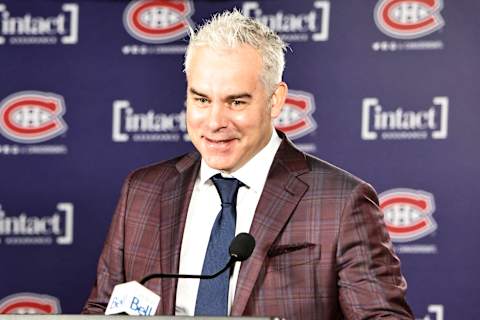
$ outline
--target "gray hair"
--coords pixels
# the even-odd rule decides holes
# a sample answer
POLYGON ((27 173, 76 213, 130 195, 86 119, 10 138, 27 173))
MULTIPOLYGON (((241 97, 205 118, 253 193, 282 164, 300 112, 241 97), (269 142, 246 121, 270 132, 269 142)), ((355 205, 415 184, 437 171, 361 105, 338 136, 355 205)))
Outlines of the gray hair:
POLYGON ((234 48, 244 44, 249 45, 258 50, 263 62, 263 69, 261 75, 261 79, 267 90, 273 92, 276 85, 282 80, 282 76, 285 65, 284 51, 286 51, 287 45, 275 32, 265 25, 250 18, 245 16, 235 8, 233 11, 228 11, 212 16, 211 20, 205 22, 196 32, 191 29, 190 41, 186 51, 184 64, 185 72, 188 72, 191 58, 192 48, 196 46, 206 46, 212 48, 220 48, 225 47, 234 48))

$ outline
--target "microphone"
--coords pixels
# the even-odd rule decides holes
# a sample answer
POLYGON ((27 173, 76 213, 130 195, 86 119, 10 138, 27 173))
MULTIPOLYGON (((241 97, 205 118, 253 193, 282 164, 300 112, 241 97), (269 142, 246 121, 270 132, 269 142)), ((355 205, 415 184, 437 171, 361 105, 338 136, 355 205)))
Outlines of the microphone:
POLYGON ((155 278, 187 278, 210 279, 215 278, 224 272, 232 266, 235 262, 240 261, 244 261, 250 257, 255 247, 255 239, 250 234, 246 233, 239 233, 232 241, 229 247, 230 258, 228 262, 224 268, 213 274, 209 275, 168 274, 164 273, 158 273, 149 275, 143 278, 140 282, 140 284, 144 284, 148 281, 155 278))
POLYGON ((120 284, 115 286, 106 309, 105 315, 123 314, 125 315, 152 316, 154 315, 160 301, 160 297, 156 294, 136 281, 132 281, 120 284))
POLYGON ((160 301, 160 296, 143 286, 147 281, 156 278, 187 278, 210 279, 217 277, 231 267, 236 261, 244 261, 250 257, 255 247, 255 239, 249 233, 239 233, 232 241, 229 247, 229 252, 230 258, 226 266, 214 274, 208 275, 169 274, 165 273, 158 273, 149 275, 143 278, 140 282, 132 281, 115 286, 111 296, 106 310, 104 315, 121 314, 149 316, 154 315, 160 301))

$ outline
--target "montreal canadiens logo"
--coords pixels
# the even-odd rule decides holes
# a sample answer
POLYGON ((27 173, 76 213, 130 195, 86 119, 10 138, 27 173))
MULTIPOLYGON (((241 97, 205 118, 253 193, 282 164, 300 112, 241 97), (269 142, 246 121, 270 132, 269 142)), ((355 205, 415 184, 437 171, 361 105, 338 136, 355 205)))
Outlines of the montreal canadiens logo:
POLYGON ((0 102, 0 132, 7 138, 13 141, 21 143, 37 143, 49 140, 63 133, 67 130, 67 126, 62 118, 65 112, 65 105, 63 97, 52 93, 48 93, 33 91, 24 91, 9 96, 0 102))
POLYGON ((422 37, 432 33, 444 26, 444 21, 440 14, 443 7, 443 0, 380 0, 375 7, 374 18, 377 27, 384 33, 394 38, 401 39, 413 39, 422 37))
POLYGON ((434 196, 430 193, 421 190, 405 189, 393 189, 382 193, 379 196, 380 206, 384 213, 384 217, 387 228, 391 237, 393 242, 409 242, 423 237, 431 233, 436 230, 437 225, 432 215, 435 210, 434 196))
POLYGON ((317 125, 312 115, 315 110, 315 103, 313 95, 307 92, 290 90, 282 111, 280 115, 275 120, 275 127, 285 133, 290 139, 294 139, 302 137, 316 129, 317 125))
POLYGON ((18 293, 6 297, 0 300, 0 314, 57 314, 61 313, 61 310, 59 300, 55 297, 47 295, 43 295, 31 293, 18 293))
POLYGON ((138 40, 149 43, 164 43, 173 41, 181 38, 187 34, 190 27, 193 24, 190 19, 193 12, 193 5, 191 1, 159 0, 146 0, 142 1, 134 1, 127 6, 124 12, 123 21, 125 28, 130 35, 138 40))

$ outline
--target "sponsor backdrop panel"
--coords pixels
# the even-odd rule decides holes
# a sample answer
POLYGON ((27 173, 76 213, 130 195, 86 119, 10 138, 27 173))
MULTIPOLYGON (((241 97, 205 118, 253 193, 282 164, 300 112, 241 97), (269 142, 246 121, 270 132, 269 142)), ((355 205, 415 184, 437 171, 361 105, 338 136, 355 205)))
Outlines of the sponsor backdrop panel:
POLYGON ((411 0, 330 1, 324 0, 241 1, 0 1, 0 173, 3 182, 0 186, 0 249, 3 257, 1 266, 0 313, 79 313, 94 280, 96 264, 124 177, 134 168, 172 157, 192 149, 186 130, 184 102, 186 85, 182 68, 188 30, 215 12, 235 7, 274 29, 290 44, 285 74, 290 90, 285 109, 275 124, 303 149, 334 163, 371 182, 378 191, 387 226, 403 265, 403 271, 409 283, 408 298, 417 319, 470 319, 478 315, 475 290, 480 284, 476 273, 480 268, 480 259, 473 254, 480 244, 476 229, 480 207, 476 198, 480 156, 476 137, 480 136, 477 84, 480 80, 478 3, 473 1, 411 0))

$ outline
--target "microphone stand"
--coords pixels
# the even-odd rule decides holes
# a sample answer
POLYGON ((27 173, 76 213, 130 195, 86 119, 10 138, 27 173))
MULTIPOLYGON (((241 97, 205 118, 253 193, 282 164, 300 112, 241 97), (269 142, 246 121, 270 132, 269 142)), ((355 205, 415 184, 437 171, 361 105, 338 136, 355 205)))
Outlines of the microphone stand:
POLYGON ((154 278, 188 278, 207 279, 211 279, 216 277, 227 270, 229 268, 237 261, 239 261, 236 257, 232 256, 231 256, 229 261, 225 267, 219 271, 214 274, 210 275, 199 275, 179 274, 175 274, 159 273, 151 274, 143 278, 140 282, 143 286, 146 282, 154 278))

